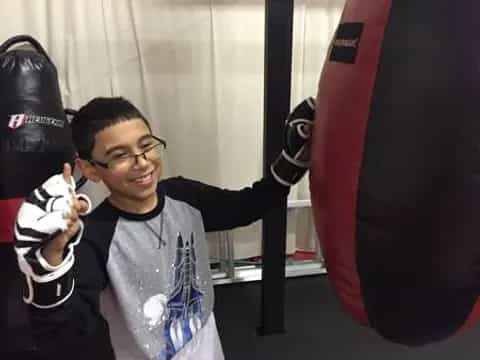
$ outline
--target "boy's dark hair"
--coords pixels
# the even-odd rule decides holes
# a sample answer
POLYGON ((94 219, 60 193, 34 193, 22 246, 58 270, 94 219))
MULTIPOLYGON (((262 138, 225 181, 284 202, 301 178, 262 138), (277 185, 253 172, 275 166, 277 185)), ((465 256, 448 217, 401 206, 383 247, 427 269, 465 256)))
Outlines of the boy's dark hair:
POLYGON ((71 124, 73 140, 78 153, 79 157, 83 159, 90 159, 92 150, 95 144, 95 135, 100 131, 115 124, 135 118, 139 118, 143 120, 149 129, 151 129, 149 123, 140 111, 129 101, 121 97, 98 97, 93 99, 79 109, 73 118, 71 124))

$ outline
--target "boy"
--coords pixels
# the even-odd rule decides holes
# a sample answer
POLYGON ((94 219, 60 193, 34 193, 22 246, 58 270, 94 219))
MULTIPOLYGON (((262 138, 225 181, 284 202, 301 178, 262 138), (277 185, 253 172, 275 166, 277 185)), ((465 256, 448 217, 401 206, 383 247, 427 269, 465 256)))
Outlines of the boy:
POLYGON ((79 156, 77 163, 83 175, 91 181, 104 183, 112 194, 81 222, 77 215, 87 212, 88 206, 74 191, 70 166, 66 164, 62 175, 54 176, 32 193, 19 211, 16 228, 16 246, 20 267, 26 278, 29 290, 25 301, 31 304, 33 322, 40 351, 47 359, 165 359, 221 360, 223 355, 213 313, 213 288, 210 273, 205 232, 225 230, 249 224, 261 218, 288 195, 290 185, 298 181, 307 170, 310 129, 313 119, 313 99, 306 100, 293 111, 286 121, 286 147, 272 167, 271 175, 240 191, 229 191, 179 177, 159 181, 161 176, 161 151, 166 145, 164 141, 154 136, 146 119, 131 103, 122 98, 96 98, 80 109, 72 122, 73 137, 79 156))

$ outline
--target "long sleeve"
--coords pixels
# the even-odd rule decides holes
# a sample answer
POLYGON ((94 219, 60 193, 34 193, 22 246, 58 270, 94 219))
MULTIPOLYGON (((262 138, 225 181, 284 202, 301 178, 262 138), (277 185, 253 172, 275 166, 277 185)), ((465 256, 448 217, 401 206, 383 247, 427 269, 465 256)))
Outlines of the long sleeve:
POLYGON ((229 190, 207 185, 203 183, 179 177, 165 180, 164 185, 170 196, 188 202, 201 212, 206 232, 227 230, 233 228, 250 224, 260 219, 266 215, 270 209, 280 205, 286 198, 289 192, 289 187, 280 184, 271 176, 267 176, 248 187, 238 190, 229 190))
POLYGON ((107 281, 104 264, 101 254, 85 237, 75 249, 75 261, 72 269, 75 283, 72 295, 65 303, 50 309, 31 308, 32 324, 35 336, 40 353, 48 359, 84 359, 88 356, 105 359, 113 358, 110 342, 108 338, 108 326, 100 314, 99 303, 100 292, 105 288, 107 281))

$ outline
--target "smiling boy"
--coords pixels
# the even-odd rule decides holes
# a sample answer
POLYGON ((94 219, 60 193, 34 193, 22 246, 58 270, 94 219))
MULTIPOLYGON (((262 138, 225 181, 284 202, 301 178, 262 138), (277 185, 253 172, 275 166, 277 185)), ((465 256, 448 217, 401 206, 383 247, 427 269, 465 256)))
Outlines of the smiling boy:
MULTIPOLYGON (((286 121, 286 147, 273 166, 270 175, 241 190, 225 190, 181 177, 162 180, 161 154, 167 143, 152 134, 149 123, 137 108, 124 98, 96 98, 80 109, 72 122, 73 137, 79 156, 77 164, 85 177, 94 182, 103 182, 110 191, 110 196, 82 221, 77 216, 86 210, 85 204, 74 197, 68 204, 68 213, 60 232, 49 236, 39 231, 26 210, 20 211, 17 222, 17 250, 22 269, 30 286, 26 299, 31 305, 33 322, 40 352, 47 359, 174 359, 219 360, 224 358, 213 314, 214 297, 205 232, 226 230, 247 225, 262 218, 269 210, 285 201, 290 186, 301 178, 308 166, 308 143, 313 117, 313 100, 309 99, 298 106, 286 121), (18 225, 30 223, 29 236, 18 225)), ((41 207, 53 197, 53 187, 47 184, 37 192, 44 198, 30 198, 30 207, 41 207)), ((71 176, 70 166, 65 165, 63 175, 54 185, 69 187, 71 176)))

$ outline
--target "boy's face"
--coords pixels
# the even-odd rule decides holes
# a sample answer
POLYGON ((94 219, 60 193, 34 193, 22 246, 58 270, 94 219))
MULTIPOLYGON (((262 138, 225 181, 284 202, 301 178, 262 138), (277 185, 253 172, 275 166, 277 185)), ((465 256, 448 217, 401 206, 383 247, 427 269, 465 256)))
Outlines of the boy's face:
MULTIPOLYGON (((91 180, 96 181, 102 180, 111 192, 110 200, 115 205, 126 211, 137 212, 143 212, 153 209, 157 202, 156 188, 161 174, 161 161, 157 148, 156 151, 151 151, 142 156, 137 156, 130 166, 125 165, 105 168, 96 164, 89 164, 82 167, 85 176, 91 180)), ((121 122, 106 128, 97 133, 95 137, 95 144, 90 157, 96 161, 106 163, 130 154, 140 154, 146 150, 152 142, 151 133, 147 126, 142 119, 136 118, 121 122)))

